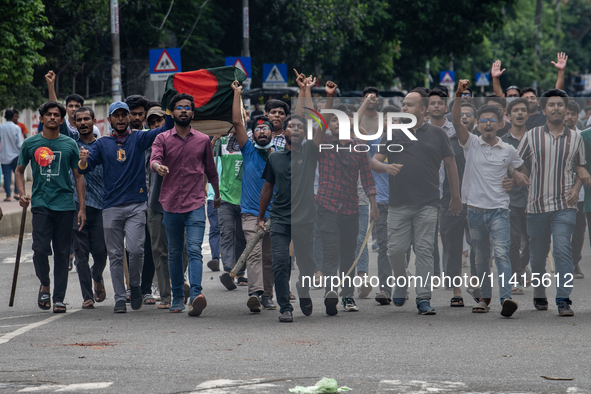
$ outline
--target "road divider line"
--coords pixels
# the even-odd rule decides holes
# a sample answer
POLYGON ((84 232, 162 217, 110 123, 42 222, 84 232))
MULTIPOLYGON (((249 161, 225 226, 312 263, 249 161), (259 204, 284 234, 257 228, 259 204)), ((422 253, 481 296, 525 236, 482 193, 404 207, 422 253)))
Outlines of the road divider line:
POLYGON ((30 324, 24 327, 22 327, 12 332, 6 334, 0 337, 0 345, 8 342, 16 337, 29 331, 33 329, 46 324, 52 322, 69 314, 79 311, 81 309, 73 309, 68 311, 68 313, 60 314, 51 317, 35 323, 30 324))

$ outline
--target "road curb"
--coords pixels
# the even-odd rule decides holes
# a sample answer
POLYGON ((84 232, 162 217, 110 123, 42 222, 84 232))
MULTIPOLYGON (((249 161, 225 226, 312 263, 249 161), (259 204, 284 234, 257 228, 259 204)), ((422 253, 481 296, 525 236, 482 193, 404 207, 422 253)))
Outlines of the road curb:
MULTIPOLYGON (((14 236, 18 236, 20 228, 20 223, 22 215, 22 210, 5 213, 0 223, 0 237, 14 236)), ((28 210, 26 218, 25 233, 32 233, 32 215, 29 208, 28 210)))

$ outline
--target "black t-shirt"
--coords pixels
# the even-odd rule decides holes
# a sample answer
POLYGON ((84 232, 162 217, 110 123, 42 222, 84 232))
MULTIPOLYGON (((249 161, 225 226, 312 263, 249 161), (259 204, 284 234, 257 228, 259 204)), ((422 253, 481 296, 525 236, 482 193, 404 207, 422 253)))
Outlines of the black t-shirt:
MULTIPOLYGON (((457 169, 459 181, 459 186, 461 191, 462 180, 466 162, 463 149, 460 145, 457 136, 450 137, 450 142, 455 154, 455 161, 457 169)), ((441 200, 440 207, 447 209, 449 206, 451 198, 451 188, 449 184, 447 169, 445 171, 445 177, 442 188, 443 188, 443 195, 441 200)))
POLYGON ((270 156, 262 176, 266 181, 275 185, 275 193, 270 215, 272 223, 287 225, 308 224, 316 221, 316 212, 314 196, 314 182, 319 150, 312 140, 307 140, 299 151, 282 150, 274 151, 270 156))
POLYGON ((505 122, 505 126, 497 131, 496 136, 500 138, 501 137, 508 133, 511 128, 511 123, 507 122, 505 122))
POLYGON ((536 127, 544 126, 546 123, 546 116, 541 112, 543 111, 538 111, 535 115, 530 115, 526 122, 525 127, 527 132, 528 131, 536 127))
MULTIPOLYGON (((383 137, 381 143, 387 146, 381 147, 379 152, 387 154, 389 164, 395 163, 404 165, 397 175, 389 177, 389 206, 408 205, 423 205, 439 206, 440 201, 439 186, 439 171, 441 163, 444 158, 454 156, 454 152, 448 136, 441 128, 425 122, 414 134, 418 141, 410 140, 401 130, 393 130, 391 142, 387 140, 387 133, 383 137), (403 150, 399 152, 388 152, 387 147, 395 144, 403 146, 403 150)), ((395 145, 391 150, 399 150, 395 145)))

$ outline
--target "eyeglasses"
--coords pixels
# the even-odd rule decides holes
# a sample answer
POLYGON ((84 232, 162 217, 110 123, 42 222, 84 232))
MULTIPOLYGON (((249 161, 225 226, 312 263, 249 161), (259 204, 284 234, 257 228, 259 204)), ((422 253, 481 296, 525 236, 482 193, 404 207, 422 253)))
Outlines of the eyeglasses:
POLYGON ((265 125, 265 126, 257 127, 253 130, 257 132, 266 131, 270 131, 270 127, 265 125))
POLYGON ((461 97, 471 97, 471 94, 469 93, 462 93, 461 97))
POLYGON ((463 112, 465 113, 461 113, 461 117, 465 117, 470 118, 474 117, 474 114, 473 113, 463 112))
POLYGON ((499 121, 495 118, 493 118, 487 119, 483 118, 479 120, 479 123, 487 124, 488 123, 496 123, 499 121))
POLYGON ((185 109, 183 110, 190 111, 192 109, 191 106, 180 106, 180 105, 175 107, 175 110, 180 110, 178 111, 185 109))

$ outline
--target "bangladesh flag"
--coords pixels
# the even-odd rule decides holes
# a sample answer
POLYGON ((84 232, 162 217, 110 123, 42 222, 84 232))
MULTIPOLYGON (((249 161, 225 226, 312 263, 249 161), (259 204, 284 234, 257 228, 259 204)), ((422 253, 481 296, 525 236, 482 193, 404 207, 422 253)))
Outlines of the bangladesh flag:
POLYGON ((217 120, 232 123, 232 115, 233 91, 231 87, 232 82, 236 80, 242 83, 246 78, 245 73, 234 66, 222 67, 177 73, 168 77, 165 92, 162 98, 162 109, 166 111, 173 96, 179 93, 185 93, 194 97, 195 104, 194 121, 207 120, 217 120))

